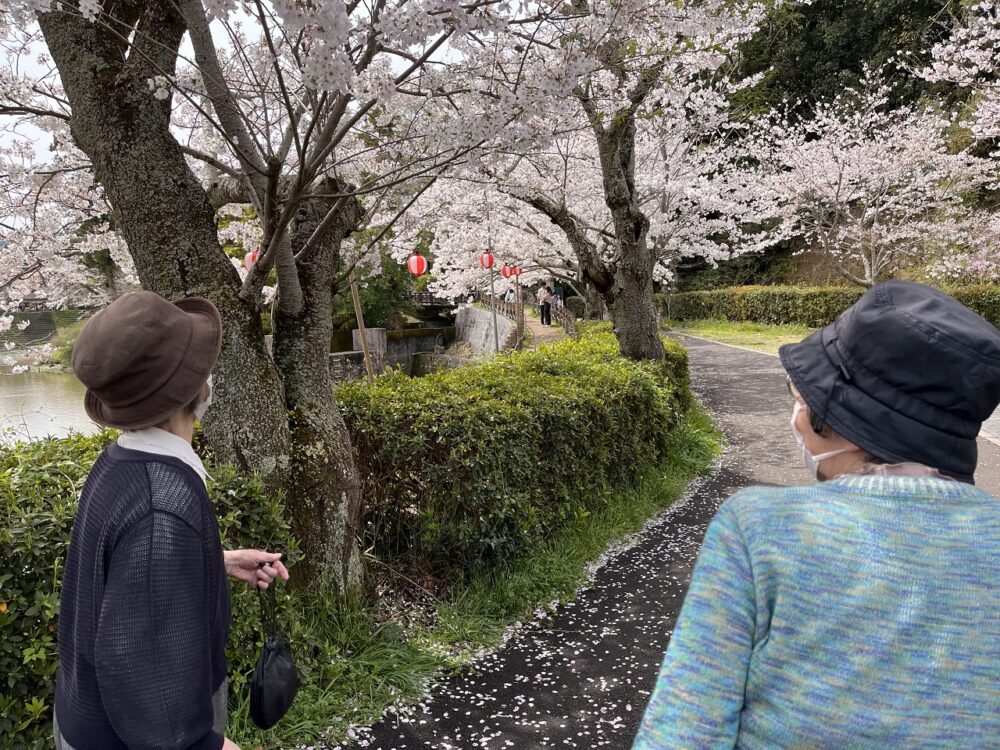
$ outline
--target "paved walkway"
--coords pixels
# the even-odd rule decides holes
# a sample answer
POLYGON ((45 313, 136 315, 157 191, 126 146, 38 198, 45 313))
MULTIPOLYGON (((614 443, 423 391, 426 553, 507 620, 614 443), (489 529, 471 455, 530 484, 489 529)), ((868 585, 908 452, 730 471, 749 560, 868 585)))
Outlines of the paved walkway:
POLYGON ((531 332, 532 336, 531 348, 534 349, 540 344, 553 343, 557 341, 565 339, 567 335, 562 327, 555 323, 550 326, 542 326, 540 319, 536 318, 529 314, 525 314, 525 322, 527 329, 531 332))
MULTIPOLYGON (((444 680, 410 718, 387 717, 358 743, 373 750, 544 748, 629 748, 647 702, 706 527, 722 499, 740 487, 753 483, 794 484, 808 480, 788 425, 790 409, 783 372, 776 357, 681 336, 689 348, 693 383, 697 392, 727 434, 729 445, 716 476, 697 482, 684 499, 647 527, 632 546, 612 556, 596 574, 594 584, 543 624, 538 622, 514 635, 504 648, 461 676, 444 680)), ((1000 491, 1000 446, 984 442, 982 461, 988 466, 979 482, 992 492, 1000 491)))
MULTIPOLYGON (((784 373, 777 356, 726 345, 690 336, 675 336, 688 348, 691 364, 692 382, 715 417, 732 440, 731 450, 772 451, 772 460, 778 460, 784 450, 793 467, 790 475, 782 472, 777 479, 768 479, 772 469, 757 477, 753 477, 753 482, 772 482, 786 484, 803 481, 808 478, 800 468, 800 455, 792 440, 788 423, 790 412, 784 373), (761 421, 755 416, 758 412, 757 398, 764 400, 764 409, 776 408, 785 429, 778 432, 778 440, 767 447, 763 441, 763 431, 775 428, 772 420, 761 421), (747 435, 754 439, 756 443, 746 443, 747 435), (762 381, 751 385, 751 380, 762 381)), ((984 424, 979 441, 979 469, 976 475, 976 484, 994 495, 1000 496, 1000 410, 984 424)))

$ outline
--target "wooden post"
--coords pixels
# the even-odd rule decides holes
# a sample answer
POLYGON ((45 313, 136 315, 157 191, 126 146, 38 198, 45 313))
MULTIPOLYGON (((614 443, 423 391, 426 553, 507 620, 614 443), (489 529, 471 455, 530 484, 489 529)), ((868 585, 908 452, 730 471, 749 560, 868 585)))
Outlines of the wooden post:
POLYGON ((523 342, 524 326, 522 292, 519 277, 520 274, 515 274, 515 281, 516 294, 515 307, 516 326, 518 331, 518 345, 520 349, 523 342))
POLYGON ((362 312, 358 287, 352 269, 349 273, 349 282, 351 287, 354 309, 358 326, 363 352, 367 375, 369 383, 374 382, 374 372, 372 364, 368 345, 366 329, 362 312))
POLYGON ((495 286, 494 282, 495 276, 495 269, 491 266, 490 271, 491 293, 491 301, 493 324, 493 329, 495 344, 495 352, 499 354, 498 324, 497 323, 497 301, 495 293, 495 286))

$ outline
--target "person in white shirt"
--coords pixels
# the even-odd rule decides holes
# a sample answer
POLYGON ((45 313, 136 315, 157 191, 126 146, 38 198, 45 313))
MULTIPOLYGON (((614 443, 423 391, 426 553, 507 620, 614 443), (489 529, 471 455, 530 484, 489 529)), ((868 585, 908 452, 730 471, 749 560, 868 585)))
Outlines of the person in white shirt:
POLYGON ((551 326, 551 305, 554 294, 550 286, 546 285, 539 290, 539 297, 541 324, 544 326, 551 326))

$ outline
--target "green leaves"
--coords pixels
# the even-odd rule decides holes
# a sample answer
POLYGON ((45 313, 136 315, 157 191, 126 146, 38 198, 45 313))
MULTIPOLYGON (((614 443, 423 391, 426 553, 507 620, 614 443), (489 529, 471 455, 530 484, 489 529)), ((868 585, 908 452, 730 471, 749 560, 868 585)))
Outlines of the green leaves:
POLYGON ((635 363, 622 359, 610 331, 597 327, 577 341, 569 341, 530 352, 509 354, 470 366, 414 379, 395 374, 380 378, 372 385, 358 382, 342 385, 335 394, 350 430, 364 488, 364 546, 389 565, 446 576, 457 575, 518 554, 562 526, 603 503, 603 489, 629 487, 642 469, 664 460, 667 434, 687 403, 687 364, 684 350, 669 341, 667 363, 635 363))
MULTIPOLYGON (((669 435, 689 402, 686 352, 669 341, 665 363, 634 363, 621 358, 608 325, 586 327, 580 339, 415 379, 391 372, 373 383, 346 383, 335 394, 351 432, 363 486, 363 547, 381 561, 406 573, 447 575, 453 584, 494 563, 519 559, 560 530, 589 523, 619 490, 630 489, 642 472, 678 452, 669 435)), ((107 431, 91 437, 79 436, 0 447, 0 668, 0 736, 11 750, 51 747, 51 709, 58 658, 57 623, 62 567, 80 492, 91 466, 116 433, 107 431)), ((369 689, 388 664, 406 661, 410 674, 428 675, 441 661, 415 649, 387 631, 373 633, 371 613, 313 592, 279 591, 306 688, 301 711, 369 689)), ((211 466, 211 493, 226 548, 259 547, 283 552, 291 566, 300 555, 280 498, 264 492, 260 482, 226 466, 211 466)), ((258 604, 250 588, 234 586, 232 628, 227 651, 234 721, 245 723, 246 682, 259 652, 258 604)), ((417 695, 421 686, 404 681, 377 689, 379 706, 400 694, 417 695)), ((331 712, 315 716, 315 726, 329 726, 331 712)))
MULTIPOLYGON (((25 750, 51 746, 51 709, 58 658, 57 623, 63 560, 68 545, 79 494, 91 466, 116 433, 109 430, 92 437, 77 435, 0 447, 0 557, 4 562, 4 572, 0 574, 0 676, 0 733, 6 749, 25 750)), ((209 494, 216 507, 226 548, 263 547, 284 552, 286 562, 293 564, 299 553, 279 498, 264 493, 259 481, 242 476, 230 467, 211 467, 210 472, 215 478, 209 494)), ((251 591, 234 591, 234 617, 228 657, 238 685, 251 669, 258 653, 256 646, 259 612, 251 591)))
POLYGON ((56 623, 62 562, 71 530, 78 491, 89 468, 113 434, 107 431, 94 437, 72 436, 63 440, 44 440, 0 448, 0 557, 4 562, 4 573, 0 575, 0 674, 6 676, 0 694, 0 735, 16 750, 36 747, 51 736, 50 711, 57 662, 56 623))
MULTIPOLYGON (((718 320, 749 321, 768 324, 799 324, 814 328, 827 325, 859 299, 865 290, 857 287, 812 287, 746 286, 699 292, 674 293, 669 300, 669 316, 676 320, 718 320)), ((1000 325, 1000 286, 974 285, 942 289, 995 325, 1000 325)))

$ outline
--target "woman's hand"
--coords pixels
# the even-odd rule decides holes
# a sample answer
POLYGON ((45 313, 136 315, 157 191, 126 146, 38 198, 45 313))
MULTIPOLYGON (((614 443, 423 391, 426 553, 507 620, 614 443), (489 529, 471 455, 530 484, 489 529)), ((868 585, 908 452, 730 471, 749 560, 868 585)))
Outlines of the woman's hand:
POLYGON ((221 750, 241 750, 239 746, 234 742, 227 737, 223 739, 225 740, 221 750))
POLYGON ((289 572, 280 560, 281 554, 252 549, 224 551, 224 561, 227 574, 234 579, 244 581, 250 585, 264 589, 279 575, 286 582, 289 578, 289 572))

